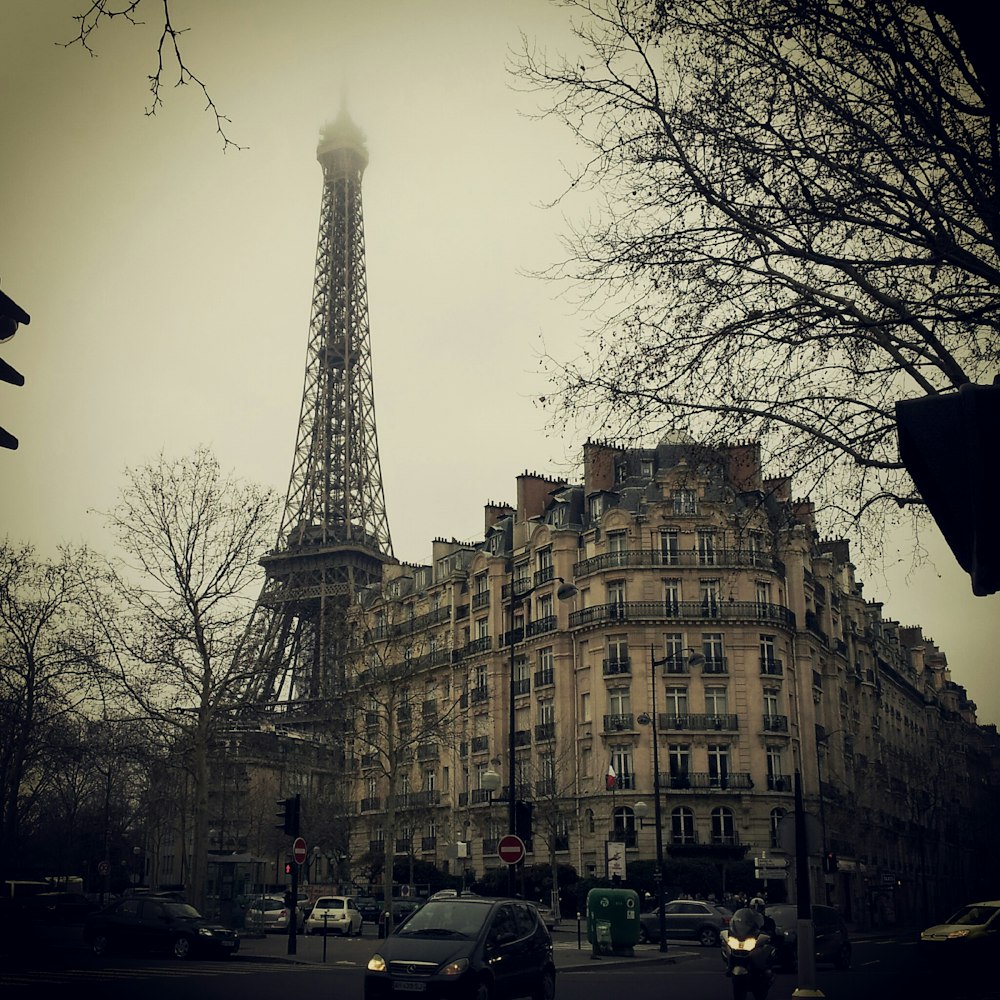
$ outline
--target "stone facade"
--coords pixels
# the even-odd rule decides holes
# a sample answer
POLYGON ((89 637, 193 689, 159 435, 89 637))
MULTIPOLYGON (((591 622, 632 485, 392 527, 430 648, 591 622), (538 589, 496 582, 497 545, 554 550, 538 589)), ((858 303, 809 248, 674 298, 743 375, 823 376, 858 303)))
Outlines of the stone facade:
MULTIPOLYGON (((355 654, 346 668, 357 700, 350 856, 355 865, 393 840, 393 851, 478 875, 497 865, 496 842, 509 829, 510 745, 514 746, 515 803, 529 803, 533 819, 528 861, 570 863, 582 877, 608 873, 607 844, 625 844, 625 861, 655 858, 653 809, 655 731, 665 853, 722 860, 766 856, 793 872, 788 829, 797 774, 809 820, 813 900, 832 902, 856 923, 894 922, 964 900, 982 878, 996 827, 998 745, 995 727, 977 727, 973 702, 950 678, 945 655, 918 629, 887 620, 879 604, 864 601, 845 540, 820 540, 809 501, 794 499, 788 479, 764 477, 756 443, 709 450, 685 441, 664 441, 654 449, 635 450, 589 441, 584 450, 584 483, 573 484, 526 472, 517 479, 517 506, 487 503, 482 542, 435 539, 430 566, 389 565, 382 590, 369 592, 357 607, 355 654)), ((784 882, 767 886, 780 897, 784 882)))

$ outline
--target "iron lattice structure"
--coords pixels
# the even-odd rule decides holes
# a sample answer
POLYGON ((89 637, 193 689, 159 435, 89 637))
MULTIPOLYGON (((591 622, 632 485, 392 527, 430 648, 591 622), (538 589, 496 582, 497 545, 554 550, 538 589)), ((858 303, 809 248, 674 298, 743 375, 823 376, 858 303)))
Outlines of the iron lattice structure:
POLYGON ((346 639, 346 610, 357 589, 381 580, 382 566, 393 558, 378 455, 369 332, 361 180, 369 159, 362 133, 343 109, 335 123, 323 129, 316 155, 323 171, 323 190, 311 318, 301 411, 288 491, 276 547, 261 560, 267 575, 245 643, 244 656, 254 658, 253 702, 273 704, 336 698, 346 639))

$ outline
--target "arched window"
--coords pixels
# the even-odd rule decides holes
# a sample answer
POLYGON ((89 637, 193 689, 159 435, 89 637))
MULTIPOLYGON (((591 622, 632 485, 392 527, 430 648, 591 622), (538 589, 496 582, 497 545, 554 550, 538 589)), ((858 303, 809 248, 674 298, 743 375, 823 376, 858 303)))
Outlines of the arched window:
POLYGON ((711 831, 712 843, 727 845, 736 843, 734 812, 729 807, 716 807, 711 814, 711 831))
POLYGON ((781 808, 775 808, 771 810, 769 819, 770 845, 773 849, 780 846, 780 825, 782 820, 786 814, 785 810, 781 808))
POLYGON ((613 816, 613 828, 615 838, 620 840, 630 847, 636 846, 636 827, 634 811, 631 807, 623 806, 615 809, 613 816))
POLYGON ((692 844, 696 842, 696 836, 694 822, 694 812, 688 807, 676 807, 671 814, 671 843, 676 844, 692 844))
POLYGON ((595 828, 594 813, 592 809, 587 809, 584 817, 585 827, 588 833, 593 834, 595 833, 595 828))

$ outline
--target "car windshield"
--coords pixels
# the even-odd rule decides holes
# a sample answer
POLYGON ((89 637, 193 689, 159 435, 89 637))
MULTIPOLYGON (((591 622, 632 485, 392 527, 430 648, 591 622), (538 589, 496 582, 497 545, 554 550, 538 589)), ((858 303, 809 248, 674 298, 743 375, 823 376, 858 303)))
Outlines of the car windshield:
POLYGON ((315 908, 319 909, 334 910, 340 910, 344 909, 344 902, 342 899, 332 898, 320 898, 315 905, 315 908))
POLYGON ((994 906, 978 905, 970 905, 962 908, 946 920, 946 924, 975 925, 986 924, 997 912, 998 908, 994 906))
POLYGON ((186 903, 170 902, 164 903, 164 910, 173 917, 182 918, 200 918, 201 914, 191 905, 186 903))
POLYGON ((469 902, 460 902, 454 899, 430 900, 414 913, 399 931, 400 936, 450 937, 474 937, 478 935, 490 912, 491 906, 469 902))

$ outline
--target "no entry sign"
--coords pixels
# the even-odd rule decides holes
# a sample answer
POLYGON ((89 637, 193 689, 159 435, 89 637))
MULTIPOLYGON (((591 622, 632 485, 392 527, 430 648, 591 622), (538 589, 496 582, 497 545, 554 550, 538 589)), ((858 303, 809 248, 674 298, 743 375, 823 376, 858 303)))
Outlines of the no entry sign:
POLYGON ((502 837, 499 842, 497 853, 500 860, 509 865, 514 865, 520 862, 525 856, 525 847, 521 838, 513 834, 509 834, 502 837))
POLYGON ((305 862, 307 850, 304 838, 298 836, 293 843, 293 858, 296 863, 301 864, 305 862))

